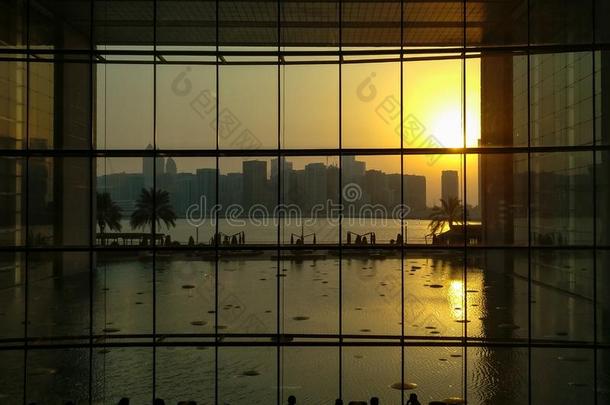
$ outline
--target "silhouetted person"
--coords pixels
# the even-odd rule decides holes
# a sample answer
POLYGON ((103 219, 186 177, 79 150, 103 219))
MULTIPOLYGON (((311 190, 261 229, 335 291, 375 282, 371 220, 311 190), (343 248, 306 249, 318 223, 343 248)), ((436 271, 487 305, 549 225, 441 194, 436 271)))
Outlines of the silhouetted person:
POLYGON ((416 394, 415 393, 411 393, 407 402, 406 405, 421 405, 421 404, 418 400, 418 398, 416 394))
POLYGON ((130 402, 129 398, 124 397, 119 400, 118 405, 129 405, 130 403, 130 402))
POLYGON ((291 405, 295 405, 296 403, 296 397, 292 395, 288 397, 288 404, 291 405))
POLYGON ((342 399, 336 399, 335 404, 336 405, 343 405, 343 403, 342 399))
POLYGON ((164 399, 156 398, 153 403, 153 405, 165 405, 165 401, 163 400, 164 399))
POLYGON ((379 405, 379 398, 377 397, 372 397, 370 400, 370 405, 379 405))
POLYGON ((351 232, 348 232, 347 235, 347 244, 351 244, 351 232))

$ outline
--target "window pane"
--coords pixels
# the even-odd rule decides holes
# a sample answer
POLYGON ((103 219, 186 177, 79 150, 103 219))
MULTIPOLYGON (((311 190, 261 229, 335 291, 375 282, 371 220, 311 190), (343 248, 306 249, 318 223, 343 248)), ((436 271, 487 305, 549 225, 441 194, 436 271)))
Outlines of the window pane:
MULTIPOLYGON (((464 213, 463 200, 464 189, 463 162, 464 156, 457 154, 428 154, 424 155, 405 155, 403 169, 405 185, 403 190, 404 196, 404 201, 410 208, 406 223, 405 240, 410 243, 441 245, 463 245, 464 231, 463 217, 464 213)), ((472 181, 478 168, 474 165, 466 165, 469 176, 467 181, 469 200, 478 201, 478 189, 476 181, 472 181)), ((476 227, 469 225, 470 234, 476 242, 476 227)))
POLYGON ((221 66, 219 72, 219 101, 218 126, 219 148, 224 149, 244 149, 249 150, 277 148, 278 120, 277 122, 278 108, 278 83, 277 66, 221 66))
MULTIPOLYGON (((406 59, 403 65, 403 148, 441 148, 464 147, 463 120, 463 76, 464 62, 455 55, 431 55, 422 54, 406 59)), ((476 88, 477 79, 469 74, 469 84, 476 88)), ((473 132, 474 140, 477 133, 473 132)), ((400 132, 400 126, 395 127, 400 132)))
MULTIPOLYGON (((158 334, 186 334, 190 333, 199 334, 213 334, 215 329, 215 273, 214 252, 199 252, 200 259, 193 252, 164 250, 156 253, 155 267, 157 287, 155 292, 156 306, 156 330, 158 334)), ((171 351, 166 356, 171 357, 171 351)), ((139 305, 145 304, 141 300, 139 305)))
POLYGON ((466 38, 468 46, 479 46, 481 45, 492 46, 527 45, 528 24, 527 1, 521 0, 511 0, 499 2, 480 2, 472 0, 466 0, 466 38))
POLYGON ((342 239, 347 245, 356 244, 395 243, 402 233, 400 216, 403 211, 401 205, 401 167, 399 154, 392 156, 343 156, 341 161, 342 179, 342 195, 343 215, 342 226, 343 232, 342 239))
POLYGON ((592 177, 591 168, 593 155, 589 152, 560 152, 556 153, 535 153, 531 155, 530 167, 531 201, 531 231, 532 245, 590 245, 593 241, 593 219, 592 215, 593 207, 592 177), (548 203, 553 200, 553 204, 548 203))
POLYGON ((596 217, 597 225, 596 229, 597 233, 596 237, 598 246, 610 246, 610 187, 610 182, 608 176, 604 174, 610 172, 610 152, 606 151, 602 151, 597 153, 595 162, 596 166, 596 194, 595 198, 597 199, 596 210, 596 217))
POLYGON ((210 242, 216 229, 216 189, 217 175, 215 158, 168 157, 158 156, 156 163, 156 194, 155 201, 156 207, 157 231, 164 240, 160 242, 163 246, 176 245, 191 245, 214 244, 210 242))
POLYGON ((390 386, 396 382, 400 382, 400 349, 396 347, 364 347, 352 346, 343 348, 342 363, 343 374, 342 388, 344 403, 352 400, 366 402, 373 396, 377 396, 381 403, 401 403, 401 392, 390 386), (372 374, 371 370, 376 370, 372 374))
POLYGON ((135 3, 127 2, 119 2, 111 0, 95 0, 93 9, 94 15, 94 37, 97 44, 107 45, 112 44, 128 44, 132 47, 143 44, 152 44, 154 37, 154 0, 146 0, 135 3))
POLYGON ((472 69, 467 70, 467 86, 469 90, 467 94, 467 126, 469 133, 467 140, 467 146, 475 147, 480 146, 528 146, 528 87, 527 57, 522 55, 504 54, 482 54, 480 61, 480 79, 472 69), (480 121, 480 136, 478 140, 470 134, 470 127, 480 121), (473 112, 472 103, 480 102, 480 118, 473 112))
POLYGON ((202 1, 198 2, 167 0, 157 0, 155 5, 156 9, 156 36, 155 36, 157 48, 167 49, 176 48, 176 44, 181 44, 178 46, 187 46, 192 49, 195 46, 203 46, 211 47, 215 46, 216 38, 216 1, 202 1), (179 11, 180 23, 176 22, 177 11, 179 11))
POLYGON ((261 404, 259 405, 277 403, 277 357, 276 348, 261 347, 257 348, 243 347, 227 347, 219 349, 219 371, 218 375, 219 393, 218 402, 240 405, 261 404))
MULTIPOLYGON (((285 219, 281 221, 281 244, 299 244, 302 238, 304 244, 325 244, 338 242, 339 234, 339 159, 335 155, 325 157, 294 157, 282 158, 283 163, 281 174, 281 203, 279 213, 285 219)), ((277 158, 271 161, 272 167, 272 182, 277 182, 277 158)))
POLYGON ((154 81, 153 66, 142 64, 98 64, 96 69, 97 85, 96 136, 98 149, 145 149, 148 145, 153 146, 154 107, 153 103, 154 81))
POLYGON ((488 401, 495 404, 519 404, 528 403, 528 384, 532 381, 535 385, 535 380, 530 380, 528 372, 528 352, 526 348, 506 347, 490 347, 480 348, 468 348, 467 355, 469 363, 468 368, 468 379, 467 398, 470 403, 484 403, 488 401), (502 378, 491 378, 501 374, 502 378))
POLYGON ((25 48, 27 44, 27 21, 26 0, 5 0, 0 3, 0 26, 4 28, 0 32, 0 49, 5 48, 25 48))
POLYGON ((599 342, 606 343, 610 341, 610 328, 608 328, 610 321, 610 271, 608 270, 610 267, 610 251, 606 250, 598 250, 596 253, 596 280, 597 296, 598 300, 596 304, 597 318, 597 337, 599 342))
MULTIPOLYGON (((404 264, 404 325, 405 335, 424 338, 459 337, 464 335, 467 322, 465 322, 466 289, 471 287, 465 285, 464 268, 464 253, 455 251, 427 250, 418 251, 414 250, 406 250, 404 264)), ((395 281, 389 285, 397 285, 401 280, 395 272, 392 277, 395 281)), ((401 291, 395 291, 395 295, 399 295, 401 291)), ((475 273, 475 269, 470 269, 471 273, 475 273)), ((469 318, 475 319, 470 314, 469 318)))
POLYGON ((96 245, 115 247, 128 246, 152 246, 152 229, 154 197, 151 193, 153 185, 155 171, 161 171, 164 167, 162 158, 157 158, 155 163, 152 158, 115 158, 96 158, 96 174, 95 215, 96 245))
POLYGON ((369 46, 399 47, 401 42, 400 36, 401 32, 400 26, 401 22, 401 2, 398 0, 391 0, 383 2, 369 1, 359 2, 346 2, 342 7, 342 42, 343 46, 354 47, 371 47, 369 46))
POLYGON ((24 373, 24 352, 21 350, 2 350, 0 353, 0 361, 3 366, 0 370, 0 385, 2 387, 2 398, 9 403, 23 403, 24 387, 24 381, 23 377, 24 373))
POLYGON ((277 176, 272 176, 273 160, 266 158, 221 158, 219 164, 220 168, 219 187, 219 198, 223 211, 220 215, 218 227, 221 239, 219 243, 232 244, 235 236, 235 242, 239 244, 239 235, 242 234, 242 240, 249 244, 273 244, 278 243, 277 222, 275 211, 278 199, 278 193, 277 176))
POLYGON ((129 398, 131 403, 148 403, 152 397, 153 377, 153 348, 123 347, 102 347, 94 351, 93 358, 93 368, 92 401, 101 403, 114 404, 124 397, 129 398))
POLYGON ((518 341, 528 338, 529 321, 528 316, 528 250, 472 249, 467 251, 468 259, 467 285, 465 289, 467 301, 467 319, 470 320, 467 327, 469 337, 485 339, 501 339, 505 341, 518 341))
POLYGON ((588 342, 593 341, 594 333, 594 315, 593 298, 594 292, 593 252, 585 250, 563 250, 537 249, 532 251, 531 264, 531 285, 532 303, 531 307, 532 329, 532 338, 556 341, 569 341, 588 342))
POLYGON ((277 333, 277 286, 276 281, 278 276, 277 259, 273 257, 275 252, 258 251, 249 257, 240 258, 240 251, 221 252, 222 261, 218 265, 218 327, 219 333, 277 333))
POLYGON ((592 42, 592 2, 578 3, 568 0, 532 0, 528 3, 529 9, 530 43, 537 45, 549 45, 586 44, 592 42))
POLYGON ((85 336, 90 333, 90 258, 88 252, 45 252, 43 253, 30 253, 28 261, 28 324, 28 336, 44 339, 48 337, 85 336))
POLYGON ((532 383, 532 403, 552 403, 576 401, 581 404, 589 405, 594 403, 594 391, 592 387, 594 372, 593 351, 586 349, 564 348, 533 348, 531 357, 531 376, 544 376, 544 383, 532 383))
POLYGON ((0 245, 5 246, 20 246, 24 244, 26 239, 25 228, 25 205, 26 201, 25 166, 25 159, 9 157, 0 157, 0 229, 0 245))
POLYGON ((24 336, 25 312, 25 297, 26 279, 25 254, 21 253, 2 253, 0 256, 0 302, 2 325, 0 332, 0 339, 20 338, 24 336))
POLYGON ((157 347, 156 356, 156 379, 155 384, 157 397, 162 399, 170 404, 178 403, 186 398, 203 404, 214 403, 214 369, 214 351, 212 347, 203 346, 194 348, 186 347, 170 347, 157 347))
POLYGON ((130 252, 108 252, 97 252, 93 277, 94 294, 93 299, 93 322, 94 334, 98 335, 137 334, 152 334, 153 326, 153 279, 152 252, 148 251, 130 252))
POLYGON ((339 349, 334 347, 282 347, 282 361, 281 365, 283 386, 281 403, 287 403, 289 395, 296 395, 297 403, 301 402, 306 403, 332 404, 339 395, 339 349))
POLYGON ((413 392, 418 396, 418 400, 423 404, 432 401, 450 402, 442 400, 449 398, 464 398, 464 380, 463 375, 465 351, 462 347, 406 347, 404 351, 404 384, 417 384, 418 388, 414 391, 404 391, 406 399, 413 392), (430 365, 425 367, 422 365, 430 365))
POLYGON ((320 251, 302 251, 285 252, 282 256, 280 279, 282 322, 282 333, 289 334, 339 334, 339 269, 338 260, 332 258, 330 252, 320 251))
POLYGON ((89 349, 59 349, 29 350, 27 357, 26 394, 26 403, 40 403, 44 402, 55 403, 63 403, 70 400, 76 403, 88 401, 90 367, 89 369, 89 349))
MULTIPOLYGON (((26 129, 27 89, 26 90, 27 71, 26 62, 0 62, 0 115, 5 118, 0 121, 0 147, 4 149, 20 149, 25 147, 26 129)), ((35 99, 39 99, 37 95, 35 99)))
POLYGON ((468 242, 472 244, 499 245, 515 245, 526 246, 528 242, 528 171, 527 154, 523 153, 515 154, 495 154, 467 155, 468 188, 466 201, 470 235, 474 238, 468 242))
POLYGON ((29 159, 28 170, 28 242, 35 246, 86 246, 90 244, 90 158, 70 157, 33 157, 29 159))
POLYGON ((342 148, 400 148, 400 63, 354 63, 342 65, 342 148))
POLYGON ((415 46, 426 47, 437 46, 441 44, 448 47, 453 46, 459 47, 464 45, 464 24, 465 20, 464 9, 464 2, 424 2, 409 0, 405 0, 403 7, 403 21, 404 25, 403 34, 403 43, 405 47, 415 46), (438 20, 430 21, 431 16, 438 16, 438 20))
POLYGON ((161 149, 216 149, 216 70, 215 66, 195 65, 158 65, 156 74, 157 99, 156 135, 157 147, 161 149))
POLYGON ((40 4, 28 2, 29 46, 34 49, 56 49, 85 50, 90 49, 91 14, 92 0, 55 1, 41 0, 40 4))
POLYGON ((593 74, 592 55, 589 51, 582 53, 563 53, 535 54, 530 57, 530 118, 531 126, 530 141, 533 146, 575 145, 587 145, 593 142, 593 74))
POLYGON ((339 127, 338 123, 339 105, 338 95, 339 85, 339 70, 337 64, 315 65, 308 64, 306 65, 282 65, 281 70, 281 142, 283 148, 337 148, 339 141, 339 127))

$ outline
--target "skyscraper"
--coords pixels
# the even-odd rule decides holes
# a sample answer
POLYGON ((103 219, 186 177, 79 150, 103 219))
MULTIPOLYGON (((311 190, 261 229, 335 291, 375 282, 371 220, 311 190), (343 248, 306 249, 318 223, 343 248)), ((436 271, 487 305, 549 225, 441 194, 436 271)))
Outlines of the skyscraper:
MULTIPOLYGON (((156 175, 158 181, 161 175, 165 173, 165 158, 159 155, 156 159, 155 163, 153 163, 153 159, 148 157, 142 157, 142 172, 144 176, 144 187, 153 187, 154 181, 154 176, 156 175)), ((147 151, 153 150, 153 146, 149 143, 146 148, 146 152, 147 151)))
POLYGON ((442 171, 441 178, 441 197, 444 201, 448 201, 451 198, 459 198, 459 189, 458 172, 453 170, 446 170, 442 171))
POLYGON ((267 161, 252 160, 250 161, 244 161, 242 165, 243 173, 243 197, 244 209, 248 209, 255 204, 267 204, 267 161))

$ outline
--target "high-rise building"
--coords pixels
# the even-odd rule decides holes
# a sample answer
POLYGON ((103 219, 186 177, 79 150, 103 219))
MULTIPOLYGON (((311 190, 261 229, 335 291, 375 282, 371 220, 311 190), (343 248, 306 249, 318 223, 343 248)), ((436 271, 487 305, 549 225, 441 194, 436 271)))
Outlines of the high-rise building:
POLYGON ((214 168, 201 168, 196 170, 195 178, 196 177, 196 203, 201 204, 205 203, 205 210, 207 214, 216 203, 216 192, 217 170, 214 168))
POLYGON ((453 170, 443 170, 441 176, 441 197, 444 201, 448 201, 452 198, 459 198, 460 195, 459 188, 458 172, 453 170))
POLYGON ((421 216, 426 209, 427 205, 426 191, 426 177, 422 175, 404 175, 404 204, 410 208, 410 216, 421 216))
POLYGON ((361 181, 365 175, 366 169, 366 162, 356 160, 356 157, 352 155, 347 155, 341 157, 341 165, 343 180, 343 185, 354 182, 357 183, 361 181))
POLYGON ((312 207, 317 205, 324 206, 327 198, 327 180, 326 167, 324 163, 311 163, 306 165, 305 164, 304 175, 304 207, 307 211, 303 214, 306 215, 311 211, 312 207))
POLYGON ((243 180, 243 197, 244 209, 250 209, 253 205, 258 204, 267 205, 269 202, 267 171, 267 161, 251 160, 242 162, 243 180))

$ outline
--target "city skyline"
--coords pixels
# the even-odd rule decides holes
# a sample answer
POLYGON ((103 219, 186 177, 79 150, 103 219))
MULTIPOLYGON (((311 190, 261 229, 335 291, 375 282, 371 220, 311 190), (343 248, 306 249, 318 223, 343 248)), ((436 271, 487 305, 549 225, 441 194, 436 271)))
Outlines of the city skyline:
MULTIPOLYGON (((461 179, 463 163, 459 162, 453 165, 454 156, 445 156, 431 164, 429 155, 411 156, 404 155, 404 175, 421 176, 426 177, 426 200, 429 206, 440 203, 442 196, 442 183, 441 174, 443 170, 457 171, 461 182, 458 191, 458 197, 462 200, 463 190, 461 179), (409 166, 415 166, 426 169, 421 173, 409 166)), ((111 158, 97 160, 97 177, 114 174, 144 174, 144 165, 148 165, 152 173, 152 158, 111 158)), ((344 164, 350 160, 354 160, 363 164, 367 170, 374 170, 381 171, 388 175, 400 175, 400 155, 378 156, 365 156, 344 155, 344 164), (396 169, 388 172, 379 167, 382 162, 384 167, 395 167, 396 169)), ((272 157, 258 158, 254 157, 246 158, 226 157, 219 160, 220 175, 225 176, 230 174, 243 173, 243 162, 256 160, 266 162, 266 171, 268 180, 272 178, 275 163, 277 159, 272 157)), ((215 158, 197 158, 173 156, 161 156, 156 159, 160 162, 170 159, 178 166, 179 173, 195 175, 200 169, 215 169, 215 158)), ((304 170, 308 164, 321 163, 327 166, 339 166, 338 156, 310 156, 308 157, 287 157, 283 158, 290 166, 291 170, 304 170)), ((467 205, 478 206, 478 157, 469 155, 467 165, 469 176, 467 205)), ((344 174, 342 182, 346 184, 350 182, 349 174, 344 174)), ((158 172, 165 167, 164 163, 155 165, 158 172)), ((149 173, 147 185, 152 186, 149 173)))
MULTIPOLYGON (((142 169, 138 172, 129 173, 123 172, 97 175, 98 182, 97 186, 98 190, 110 191, 117 200, 129 200, 135 202, 141 188, 153 186, 153 171, 156 170, 156 188, 169 191, 174 196, 178 213, 183 213, 189 205, 198 203, 199 197, 205 195, 209 204, 213 204, 215 200, 216 167, 201 167, 191 171, 179 171, 175 158, 169 157, 157 157, 157 164, 153 166, 151 158, 142 158, 142 169)), ((398 205, 403 201, 418 216, 425 217, 425 209, 440 205, 440 199, 431 201, 427 196, 428 182, 426 176, 406 173, 402 176, 404 197, 401 201, 400 192, 400 173, 388 173, 375 169, 367 169, 366 162, 359 160, 354 156, 343 156, 343 187, 354 183, 365 192, 362 203, 379 203, 388 207, 398 205), (369 191, 373 184, 382 188, 376 191, 369 191)), ((316 204, 325 204, 327 200, 337 202, 339 198, 339 171, 338 160, 321 162, 317 161, 307 161, 311 158, 297 158, 293 160, 283 159, 282 182, 282 203, 295 203, 310 208, 316 204)), ((277 157, 265 160, 252 159, 241 160, 242 170, 219 175, 220 204, 225 206, 237 203, 248 207, 261 200, 270 206, 275 205, 277 198, 276 186, 278 163, 277 157), (236 190, 241 190, 241 194, 235 194, 236 190)), ((457 185, 458 171, 443 171, 439 180, 444 186, 443 177, 445 172, 453 172, 455 182, 456 198, 462 194, 457 185)))

